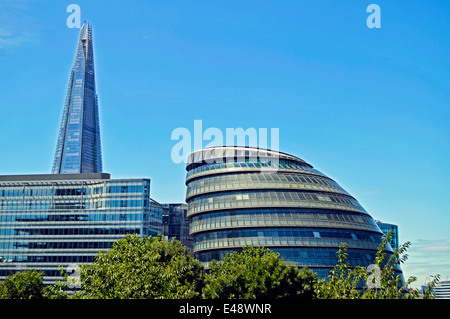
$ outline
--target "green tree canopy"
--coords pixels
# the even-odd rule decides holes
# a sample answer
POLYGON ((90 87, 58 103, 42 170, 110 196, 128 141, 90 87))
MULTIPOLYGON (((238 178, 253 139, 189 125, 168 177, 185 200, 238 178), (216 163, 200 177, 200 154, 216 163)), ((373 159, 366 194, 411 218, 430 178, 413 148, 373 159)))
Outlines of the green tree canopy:
POLYGON ((279 257, 279 254, 267 249, 260 247, 247 246, 243 248, 243 252, 234 252, 226 256, 220 261, 213 260, 210 264, 209 272, 206 278, 205 286, 203 290, 203 297, 209 299, 217 298, 222 299, 245 299, 268 298, 272 299, 279 298, 313 298, 314 292, 313 290, 317 275, 305 268, 300 271, 296 266, 287 264, 284 260, 279 257))
POLYGON ((18 272, 12 275, 7 277, 3 282, 0 282, 0 299, 44 299, 44 294, 43 277, 42 279, 43 272, 39 272, 33 269, 31 270, 18 272))
MULTIPOLYGON (((323 279, 318 280, 315 286, 316 297, 319 299, 413 299, 421 297, 418 290, 409 288, 409 285, 415 281, 417 277, 411 277, 405 281, 402 276, 395 271, 396 266, 405 262, 408 256, 405 252, 410 245, 409 241, 397 248, 387 259, 386 247, 392 236, 392 231, 384 236, 382 241, 378 248, 375 260, 371 272, 367 267, 358 266, 352 269, 347 262, 347 248, 345 244, 341 245, 338 254, 338 263, 330 273, 327 280, 323 279)), ((439 280, 440 276, 436 275, 432 281, 428 285, 422 298, 427 299, 434 298, 432 290, 439 280)))
POLYGON ((203 280, 203 268, 200 262, 191 257, 187 249, 177 240, 167 241, 161 236, 140 238, 135 233, 117 241, 110 250, 98 253, 93 263, 89 265, 82 265, 80 273, 81 285, 81 291, 75 295, 76 297, 94 299, 112 298, 117 299, 151 299, 168 298, 175 299, 200 297, 203 280))
MULTIPOLYGON (((82 265, 80 275, 82 289, 71 297, 95 299, 105 298, 140 299, 147 298, 151 299, 166 298, 174 299, 189 298, 249 299, 306 298, 333 299, 379 299, 434 298, 433 288, 439 280, 440 276, 436 275, 426 288, 422 297, 419 291, 408 287, 417 278, 411 277, 405 282, 396 270, 396 265, 404 263, 407 259, 406 251, 410 243, 404 244, 388 257, 385 248, 392 235, 386 235, 379 247, 373 266, 374 272, 362 266, 351 268, 347 262, 347 250, 344 243, 338 251, 338 262, 326 280, 317 278, 317 274, 305 267, 300 270, 295 266, 284 261, 278 254, 266 248, 249 246, 243 248, 242 252, 234 252, 226 256, 220 261, 213 260, 210 264, 209 273, 205 274, 203 267, 199 261, 191 257, 186 247, 176 240, 167 241, 162 236, 141 238, 135 233, 117 241, 110 250, 98 253, 94 262, 89 265, 82 265)), ((63 299, 69 297, 66 290, 68 275, 61 269, 64 281, 44 287, 42 277, 44 273, 33 270, 18 272, 7 277, 0 285, 0 299, 63 299)))

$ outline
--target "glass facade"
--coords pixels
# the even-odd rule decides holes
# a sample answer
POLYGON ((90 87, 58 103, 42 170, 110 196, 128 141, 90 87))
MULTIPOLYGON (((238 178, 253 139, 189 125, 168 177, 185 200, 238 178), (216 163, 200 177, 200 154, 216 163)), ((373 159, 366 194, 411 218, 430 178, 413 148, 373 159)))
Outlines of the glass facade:
POLYGON ((128 233, 135 233, 141 236, 156 235, 162 233, 162 207, 150 199, 150 179, 110 179, 109 174, 101 174, 83 174, 0 176, 0 281, 18 271, 33 269, 44 272, 44 284, 50 284, 60 278, 59 265, 65 269, 71 264, 80 264, 91 263, 99 250, 109 250, 113 243, 128 233))
POLYGON ((189 234, 189 225, 187 219, 187 205, 183 203, 175 203, 171 204, 162 204, 163 213, 162 214, 162 231, 164 236, 169 240, 173 238, 179 241, 192 253, 192 240, 189 234))
POLYGON ((437 283, 438 284, 434 287, 433 291, 436 295, 435 296, 436 299, 450 299, 450 281, 441 281, 437 283))
POLYGON ((87 23, 81 27, 76 53, 74 65, 71 71, 57 145, 53 166, 53 174, 94 173, 102 172, 102 165, 99 120, 98 105, 98 97, 96 92, 94 66, 92 35, 92 27, 87 23))
POLYGON ((395 250, 399 248, 399 239, 398 226, 393 224, 384 223, 380 221, 377 220, 376 222, 379 227, 384 234, 386 234, 390 231, 394 232, 393 233, 390 243, 391 247, 395 250))
MULTIPOLYGON (((189 156, 186 179, 189 227, 193 243, 194 254, 206 267, 212 259, 219 260, 231 251, 239 251, 246 245, 264 246, 280 254, 282 258, 299 266, 306 266, 318 273, 321 278, 327 277, 328 272, 338 263, 337 252, 341 243, 346 243, 348 248, 348 261, 351 266, 368 266, 374 262, 377 249, 382 240, 383 233, 373 219, 354 198, 333 180, 323 174, 301 159, 291 155, 274 151, 243 147, 215 147, 196 151, 189 156)), ((388 254, 392 254, 392 249, 389 245, 385 248, 388 254)))

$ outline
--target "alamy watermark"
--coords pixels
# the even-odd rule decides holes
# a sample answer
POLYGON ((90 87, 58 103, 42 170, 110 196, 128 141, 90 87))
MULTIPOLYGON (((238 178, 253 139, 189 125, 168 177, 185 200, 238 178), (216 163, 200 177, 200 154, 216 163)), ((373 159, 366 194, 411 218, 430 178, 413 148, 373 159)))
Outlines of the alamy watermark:
POLYGON ((81 288, 80 269, 79 265, 75 264, 70 264, 66 269, 66 271, 70 274, 67 278, 66 283, 68 288, 81 288))
MULTIPOLYGON (((75 4, 69 4, 66 9, 66 12, 71 14, 66 18, 66 24, 68 28, 81 28, 81 9, 79 5, 75 4)), ((367 17, 366 22, 367 27, 371 29, 374 28, 381 28, 381 10, 379 5, 375 4, 369 4, 366 9, 366 13, 372 13, 367 17)))
POLYGON ((369 289, 370 288, 381 288, 381 270, 379 266, 375 264, 370 264, 367 268, 367 272, 371 274, 367 277, 366 283, 369 289))
POLYGON ((379 5, 375 4, 371 4, 366 8, 366 12, 371 13, 368 17, 366 21, 366 23, 367 27, 371 29, 376 28, 381 28, 381 10, 379 5))
MULTIPOLYGON (((262 128, 257 129, 252 127, 246 129, 242 128, 226 128, 224 133, 220 128, 212 127, 203 130, 203 120, 194 120, 193 132, 187 128, 180 127, 173 130, 171 136, 171 140, 178 141, 172 148, 171 153, 171 158, 174 163, 188 163, 188 156, 194 151, 211 148, 216 147, 229 146, 231 147, 236 146, 249 147, 248 154, 242 154, 242 161, 258 162, 271 163, 272 169, 278 165, 279 135, 279 128, 262 128), (260 151, 252 151, 257 148, 260 151), (210 143, 204 145, 205 141, 210 143), (270 145, 269 142, 269 134, 270 136, 270 145)), ((221 161, 219 157, 212 156, 215 149, 210 149, 210 152, 207 150, 201 154, 208 154, 202 160, 208 163, 221 161)), ((222 159, 226 162, 226 153, 222 159)))
POLYGON ((67 6, 66 11, 68 13, 72 13, 67 17, 66 21, 66 24, 68 28, 80 28, 81 26, 81 10, 79 5, 75 4, 71 4, 67 6))

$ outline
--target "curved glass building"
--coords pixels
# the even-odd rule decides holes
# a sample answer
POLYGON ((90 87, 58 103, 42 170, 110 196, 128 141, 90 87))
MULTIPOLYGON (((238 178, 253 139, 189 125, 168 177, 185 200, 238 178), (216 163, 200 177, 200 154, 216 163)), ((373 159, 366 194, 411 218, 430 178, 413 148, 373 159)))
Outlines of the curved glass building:
MULTIPOLYGON (((337 263, 337 252, 341 243, 348 243, 348 261, 351 266, 367 266, 373 263, 377 249, 382 240, 383 233, 373 219, 355 199, 334 181, 300 158, 291 155, 273 151, 244 147, 213 147, 194 152, 188 157, 186 182, 187 188, 188 217, 195 256, 206 265, 213 259, 219 260, 229 252, 238 251, 247 245, 263 246, 279 253, 281 257, 300 266, 304 265, 318 273, 320 278, 324 278, 337 263)), ((387 252, 392 254, 392 249, 388 245, 387 252)))

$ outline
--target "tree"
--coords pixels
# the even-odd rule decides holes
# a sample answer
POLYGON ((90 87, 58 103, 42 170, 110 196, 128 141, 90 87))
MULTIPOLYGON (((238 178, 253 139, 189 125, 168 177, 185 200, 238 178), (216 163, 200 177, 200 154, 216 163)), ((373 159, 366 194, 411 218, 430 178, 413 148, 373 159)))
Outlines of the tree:
MULTIPOLYGON (((362 295, 361 298, 366 299, 415 299, 419 297, 421 293, 417 290, 411 288, 408 286, 418 279, 413 276, 409 277, 406 281, 398 274, 395 271, 396 266, 405 263, 408 257, 406 253, 407 250, 411 244, 411 242, 407 242, 401 245, 388 259, 385 248, 391 239, 393 234, 391 230, 388 234, 384 235, 382 242, 378 248, 375 260, 375 264, 379 270, 378 278, 378 284, 367 288, 362 295)), ((430 299, 434 298, 432 290, 439 280, 440 276, 436 275, 432 281, 426 285, 425 293, 421 298, 430 299)), ((371 280, 366 275, 366 282, 370 283, 367 279, 371 280)))
POLYGON ((28 271, 21 271, 7 277, 4 281, 0 283, 0 299, 45 299, 44 293, 43 278, 42 279, 43 272, 39 272, 33 269, 28 271))
MULTIPOLYGON (((404 281, 401 275, 395 271, 396 266, 405 262, 408 256, 405 252, 411 243, 407 242, 394 251, 394 253, 387 259, 386 246, 389 242, 392 236, 392 231, 383 236, 383 240, 379 246, 377 252, 373 267, 377 271, 371 274, 366 267, 358 266, 352 269, 346 262, 348 254, 346 244, 341 245, 338 252, 338 263, 330 273, 328 280, 322 279, 318 280, 315 289, 317 298, 322 299, 412 299, 417 298, 421 295, 418 290, 409 288, 409 285, 415 281, 417 277, 410 277, 408 280, 404 281)), ((429 283, 422 298, 435 298, 431 290, 439 280, 439 275, 435 275, 433 280, 429 283)))
POLYGON ((262 247, 245 246, 241 253, 235 252, 228 254, 220 261, 213 260, 210 264, 210 268, 205 280, 205 286, 203 290, 203 298, 210 299, 216 298, 223 299, 246 299, 269 298, 273 299, 280 298, 312 298, 314 291, 314 284, 318 276, 311 271, 303 268, 300 272, 296 266, 287 264, 283 259, 279 258, 279 254, 262 247))
POLYGON ((353 269, 352 270, 346 261, 348 257, 346 244, 342 244, 339 248, 338 253, 338 263, 330 273, 327 280, 323 279, 318 280, 315 287, 316 298, 321 299, 354 299, 359 298, 360 293, 358 290, 358 286, 365 277, 365 272, 364 268, 359 266, 353 269))
POLYGON ((162 236, 140 238, 134 233, 114 243, 112 248, 106 252, 100 251, 91 265, 82 265, 80 270, 81 290, 73 296, 77 298, 102 299, 106 298, 123 299, 150 299, 169 298, 173 299, 190 298, 196 298, 200 297, 203 280, 203 268, 199 261, 190 256, 188 250, 177 240, 166 241, 162 236))

